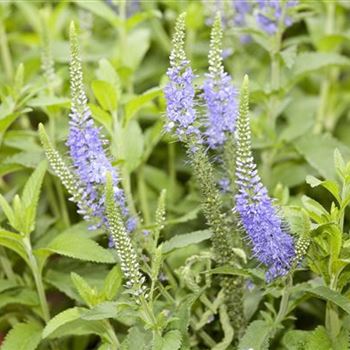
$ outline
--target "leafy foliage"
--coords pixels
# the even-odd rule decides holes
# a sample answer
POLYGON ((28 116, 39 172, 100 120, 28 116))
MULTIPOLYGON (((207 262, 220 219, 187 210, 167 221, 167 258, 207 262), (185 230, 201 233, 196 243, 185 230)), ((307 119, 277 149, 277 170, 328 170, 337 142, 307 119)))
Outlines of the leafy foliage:
MULTIPOLYGON (((0 347, 5 350, 89 350, 160 350, 268 350, 345 350, 350 348, 350 219, 349 69, 349 5, 347 1, 178 1, 98 1, 92 2, 3 2, 0 6, 0 347), (250 197, 258 196, 263 186, 267 189, 282 223, 280 227, 294 239, 295 257, 286 273, 267 284, 265 278, 266 268, 252 253, 252 245, 237 215, 236 196, 243 173, 251 175, 254 185, 259 174, 261 181, 254 190, 246 189, 250 197), (99 167, 97 173, 89 172, 94 188, 92 201, 87 201, 86 184, 73 165, 66 142, 75 107, 82 121, 91 109, 87 129, 95 122, 110 169, 99 167), (237 140, 248 137, 249 129, 236 131, 238 89, 247 73, 251 83, 248 112, 248 92, 241 100, 252 135, 252 154, 237 152, 237 140), (104 218, 101 223, 84 222, 96 201, 104 218), (137 220, 133 230, 128 230, 125 212, 137 220), (245 156, 249 164, 257 163, 257 169, 241 169, 245 156), (169 99, 178 103, 172 109, 173 125, 169 120, 169 99), (70 46, 73 53, 72 76, 68 74, 70 46), (211 143, 209 130, 217 132, 218 142, 211 143), (181 118, 191 117, 191 125, 181 125, 181 118), (71 44, 67 34, 75 26, 71 44), (73 97, 68 88, 72 83, 73 97)), ((94 159, 96 142, 84 139, 91 168, 96 170, 94 159)), ((251 216, 260 222, 259 229, 267 230, 255 211, 251 216)), ((267 257, 277 251, 266 245, 267 257)), ((272 232, 265 232, 268 244, 272 232)))

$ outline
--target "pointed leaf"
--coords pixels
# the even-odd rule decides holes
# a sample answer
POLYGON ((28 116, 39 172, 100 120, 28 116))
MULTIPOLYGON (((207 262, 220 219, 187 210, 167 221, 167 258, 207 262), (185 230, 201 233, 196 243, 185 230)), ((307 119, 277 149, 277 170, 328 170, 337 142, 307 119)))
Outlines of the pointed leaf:
POLYGON ((73 235, 69 233, 63 233, 54 239, 48 246, 45 250, 55 253, 73 258, 82 260, 95 262, 100 263, 112 263, 117 262, 113 256, 110 251, 101 247, 94 241, 90 239, 77 235, 73 235))
POLYGON ((9 332, 6 337, 4 342, 1 347, 2 350, 36 350, 41 340, 42 328, 38 324, 34 323, 17 323, 9 332))

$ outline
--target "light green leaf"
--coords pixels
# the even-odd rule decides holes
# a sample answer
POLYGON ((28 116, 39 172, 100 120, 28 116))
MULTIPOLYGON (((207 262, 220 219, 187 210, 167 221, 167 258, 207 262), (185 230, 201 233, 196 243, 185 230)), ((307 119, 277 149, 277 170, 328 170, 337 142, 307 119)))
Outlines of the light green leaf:
POLYGON ((117 262, 111 253, 111 252, 105 249, 100 246, 94 241, 90 239, 77 235, 73 235, 69 233, 63 233, 55 238, 48 246, 47 248, 41 248, 48 251, 73 258, 82 260, 95 262, 100 263, 112 263, 117 262))
POLYGON ((273 331, 274 330, 272 326, 261 320, 256 320, 251 323, 248 327, 242 339, 240 340, 238 350, 247 350, 251 349, 258 350, 268 350, 269 340, 272 335, 273 331))
POLYGON ((127 169, 131 172, 137 168, 140 165, 142 158, 144 142, 142 131, 139 124, 133 119, 126 127, 122 129, 122 133, 121 137, 123 138, 124 154, 124 159, 127 169))
POLYGON ((1 347, 2 350, 36 350, 41 340, 42 328, 38 324, 34 323, 17 323, 9 332, 6 337, 4 342, 1 347))
POLYGON ((25 185, 22 195, 22 203, 24 207, 23 220, 23 233, 28 234, 35 229, 35 221, 41 186, 47 169, 47 164, 46 160, 41 162, 29 178, 25 185))
POLYGON ((149 48, 150 44, 150 38, 151 38, 149 29, 143 28, 139 28, 141 29, 136 29, 129 33, 126 40, 126 44, 127 50, 121 53, 121 60, 123 65, 132 69, 132 70, 136 70, 138 67, 149 48))
POLYGON ((116 265, 111 269, 106 278, 104 284, 103 288, 103 292, 107 300, 110 300, 114 299, 118 292, 121 286, 122 280, 123 278, 121 270, 119 265, 116 265))
POLYGON ((28 258, 24 247, 22 241, 22 237, 18 234, 8 231, 1 229, 0 230, 0 245, 12 250, 18 254, 20 256, 28 263, 28 258))
POLYGON ((173 237, 169 240, 164 242, 163 245, 163 253, 168 253, 175 249, 177 249, 185 247, 192 244, 196 244, 206 240, 210 239, 213 233, 209 230, 199 230, 201 231, 196 231, 186 234, 177 235, 173 237))
POLYGON ((117 308, 118 304, 114 302, 104 302, 95 306, 90 310, 86 311, 86 312, 81 314, 81 318, 87 320, 101 320, 109 318, 117 318, 119 315, 117 308))
POLYGON ((322 177, 326 179, 336 179, 336 173, 333 164, 334 149, 338 148, 346 159, 350 159, 350 149, 345 145, 340 142, 328 134, 320 135, 307 134, 293 141, 294 145, 299 153, 304 156, 306 160, 313 168, 317 170, 322 177))
POLYGON ((60 106, 69 107, 70 105, 70 99, 68 98, 62 97, 46 96, 42 96, 30 100, 28 103, 29 106, 34 107, 41 107, 60 106))
POLYGON ((99 2, 97 7, 95 2, 88 2, 90 1, 84 2, 80 1, 76 4, 86 10, 90 11, 95 15, 105 20, 115 27, 116 27, 123 24, 122 23, 120 19, 116 14, 107 4, 103 2, 99 2))
POLYGON ((10 280, 4 279, 0 279, 0 293, 4 291, 18 287, 18 284, 15 282, 10 280))
POLYGON ((16 218, 14 213, 11 207, 5 198, 0 194, 0 206, 6 217, 12 227, 16 227, 17 225, 16 218))
POLYGON ((115 111, 117 108, 117 96, 115 87, 108 82, 107 81, 99 80, 94 80, 91 85, 94 94, 99 103, 104 110, 111 111, 115 111))
POLYGON ((178 330, 172 330, 168 332, 162 337, 158 335, 154 338, 152 350, 177 350, 181 347, 182 341, 182 336, 180 331, 178 330))
POLYGON ((304 349, 307 350, 316 350, 314 349, 321 350, 328 350, 332 349, 332 345, 331 341, 328 336, 326 330, 323 326, 319 326, 312 332, 304 349))
POLYGON ((345 66, 350 67, 350 60, 345 56, 343 56, 337 53, 306 52, 308 53, 302 53, 297 56, 294 67, 293 75, 297 78, 303 76, 315 71, 322 69, 326 67, 337 66, 345 66))
POLYGON ((154 99, 162 94, 162 89, 158 88, 153 88, 140 95, 135 97, 128 101, 125 107, 125 124, 127 124, 132 117, 143 107, 148 103, 154 99))
POLYGON ((11 304, 15 304, 31 306, 31 307, 39 305, 39 301, 36 292, 27 288, 15 288, 17 289, 13 289, 5 291, 0 294, 0 308, 4 307, 11 304))
POLYGON ((335 181, 329 180, 322 181, 314 177, 315 176, 308 175, 306 178, 306 182, 312 187, 322 186, 328 190, 335 198, 338 201, 339 205, 342 201, 340 195, 340 190, 339 186, 335 181))
POLYGON ((71 278, 80 296, 85 302, 89 307, 91 307, 97 303, 97 292, 85 281, 86 280, 76 273, 72 272, 71 274, 71 278))

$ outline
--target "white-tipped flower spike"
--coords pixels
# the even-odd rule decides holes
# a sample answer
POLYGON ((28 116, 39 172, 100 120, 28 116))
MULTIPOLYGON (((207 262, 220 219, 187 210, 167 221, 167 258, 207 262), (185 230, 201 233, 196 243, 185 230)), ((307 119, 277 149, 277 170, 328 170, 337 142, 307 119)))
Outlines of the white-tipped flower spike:
POLYGON ((117 170, 113 167, 105 152, 104 148, 106 144, 102 139, 100 134, 100 130, 94 123, 90 109, 87 103, 87 98, 83 83, 83 75, 77 35, 73 22, 70 28, 70 37, 71 53, 70 70, 71 92, 72 101, 70 117, 70 125, 69 136, 67 142, 75 171, 84 187, 84 194, 87 202, 89 202, 94 218, 99 218, 103 225, 106 221, 104 214, 104 202, 103 197, 106 171, 110 172, 113 178, 115 198, 119 205, 129 231, 135 230, 136 222, 135 218, 130 218, 123 190, 119 188, 119 178, 117 170))
POLYGON ((284 275, 290 270, 295 256, 295 252, 293 239, 282 227, 282 222, 265 187, 262 183, 257 171, 256 165, 253 158, 251 142, 251 136, 249 116, 249 102, 248 79, 246 75, 241 89, 240 108, 237 124, 236 140, 237 144, 236 151, 236 183, 238 192, 235 197, 236 201, 236 208, 240 216, 243 225, 251 241, 254 256, 262 263, 268 267, 266 278, 268 282, 277 277, 284 275))
POLYGON ((173 128, 181 140, 187 135, 199 134, 199 130, 195 125, 196 118, 195 103, 195 91, 193 83, 194 75, 189 61, 186 57, 184 49, 185 37, 185 12, 178 17, 175 28, 175 32, 173 38, 173 48, 170 55, 170 67, 167 72, 169 78, 169 82, 165 87, 164 92, 167 102, 167 110, 166 110, 168 121, 166 128, 169 132, 173 128))
POLYGON ((203 87, 203 97, 206 103, 207 111, 205 125, 206 129, 205 133, 206 137, 205 142, 212 148, 216 148, 221 145, 226 141, 226 133, 233 133, 235 128, 235 124, 237 113, 237 104, 236 100, 237 94, 235 87, 233 86, 231 77, 224 70, 222 59, 222 40, 223 34, 221 24, 221 18, 218 13, 212 28, 209 55, 209 72, 206 76, 203 87))
POLYGON ((120 261, 122 271, 126 280, 126 287, 130 289, 132 294, 138 297, 145 294, 146 289, 144 285, 145 278, 141 273, 137 255, 132 244, 130 237, 126 228, 119 208, 115 205, 112 174, 107 173, 106 182, 105 200, 106 204, 106 214, 108 221, 108 225, 111 237, 115 245, 120 261))

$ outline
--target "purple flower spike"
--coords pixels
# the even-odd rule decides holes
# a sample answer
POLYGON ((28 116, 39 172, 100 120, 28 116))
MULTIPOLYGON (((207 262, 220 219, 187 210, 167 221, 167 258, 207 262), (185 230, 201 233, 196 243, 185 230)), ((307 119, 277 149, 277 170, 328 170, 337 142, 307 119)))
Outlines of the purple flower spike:
POLYGON ((205 101, 207 109, 207 119, 205 123, 206 129, 206 141, 210 148, 216 148, 224 143, 226 139, 226 133, 233 133, 235 129, 235 124, 237 112, 237 106, 236 99, 237 95, 235 87, 233 86, 231 77, 224 71, 222 60, 222 32, 220 16, 217 16, 212 29, 209 56, 209 72, 206 77, 203 87, 203 97, 205 101))
POLYGON ((265 279, 269 282, 275 278, 287 274, 291 267, 295 256, 294 242, 292 237, 283 229, 281 220, 273 203, 261 181, 252 155, 250 129, 248 113, 248 80, 246 77, 241 92, 240 112, 237 122, 237 128, 236 139, 237 143, 236 170, 236 183, 238 192, 235 197, 236 203, 236 209, 240 216, 242 224, 250 239, 254 256, 262 263, 268 267, 265 279))
POLYGON ((176 133, 180 139, 187 135, 199 135, 199 130, 195 125, 196 119, 195 104, 194 100, 195 96, 195 90, 193 85, 194 75, 190 63, 186 58, 184 50, 185 28, 185 15, 183 14, 179 16, 176 24, 174 37, 173 40, 173 49, 170 56, 170 67, 167 73, 169 81, 164 90, 167 103, 167 113, 168 123, 166 126, 167 131, 175 129, 176 133))
MULTIPOLYGON (((104 189, 106 182, 106 174, 110 173, 112 177, 115 200, 118 204, 125 221, 127 227, 131 232, 135 227, 135 219, 130 217, 123 190, 119 186, 119 177, 117 171, 112 165, 110 160, 107 156, 104 148, 107 142, 101 137, 99 128, 95 126, 90 110, 87 104, 87 98, 84 89, 81 63, 76 35, 73 25, 71 31, 71 66, 70 64, 72 104, 70 115, 70 128, 67 143, 75 171, 83 186, 81 190, 83 198, 88 204, 94 218, 98 222, 97 227, 102 224, 107 225, 107 219, 104 214, 105 213, 104 198, 104 189)), ((93 219, 84 211, 80 210, 79 214, 83 215, 85 220, 89 220, 93 219)))

